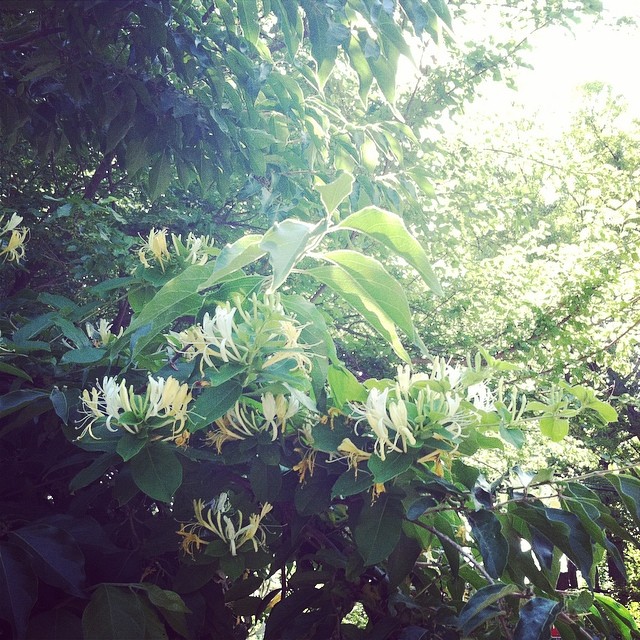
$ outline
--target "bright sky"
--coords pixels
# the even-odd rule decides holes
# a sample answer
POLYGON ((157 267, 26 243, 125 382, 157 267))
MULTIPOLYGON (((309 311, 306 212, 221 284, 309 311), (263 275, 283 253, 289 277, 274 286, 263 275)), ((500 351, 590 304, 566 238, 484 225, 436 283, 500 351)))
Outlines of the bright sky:
POLYGON ((514 102, 527 105, 527 113, 538 112, 537 122, 551 131, 561 128, 580 104, 579 87, 589 81, 600 81, 612 85, 616 93, 622 94, 630 104, 630 115, 640 119, 640 84, 637 73, 640 62, 640 2, 636 0, 603 0, 604 10, 603 18, 598 21, 586 19, 574 26, 573 32, 560 28, 549 28, 534 34, 529 41, 533 48, 526 57, 534 66, 534 70, 522 70, 518 76, 518 93, 499 86, 484 91, 485 97, 466 110, 469 116, 476 110, 481 113, 501 111, 506 120, 515 111, 508 107, 514 102), (616 26, 617 21, 622 17, 634 18, 637 24, 616 26))

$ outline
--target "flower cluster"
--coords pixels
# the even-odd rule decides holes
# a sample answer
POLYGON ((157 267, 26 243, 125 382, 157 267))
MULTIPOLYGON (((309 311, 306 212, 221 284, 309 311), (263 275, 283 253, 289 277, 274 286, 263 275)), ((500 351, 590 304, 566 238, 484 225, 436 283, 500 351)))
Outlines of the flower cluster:
MULTIPOLYGON (((508 407, 503 401, 503 389, 499 386, 497 399, 484 381, 492 372, 479 366, 452 366, 439 357, 432 362, 429 373, 412 373, 410 366, 398 367, 397 379, 383 388, 379 385, 371 388, 365 402, 350 403, 352 415, 356 420, 355 427, 356 435, 371 435, 375 438, 374 451, 383 461, 389 451, 407 452, 408 447, 420 447, 425 440, 448 441, 449 445, 422 459, 433 459, 445 451, 455 450, 468 429, 479 424, 491 425, 494 418, 496 428, 503 421, 512 422, 518 419, 522 412, 517 405, 517 394, 513 393, 508 407), (363 432, 363 423, 368 430, 363 432)), ((364 452, 346 438, 340 451, 347 456, 352 466, 362 459, 364 452)))
POLYGON ((239 402, 221 418, 216 421, 216 428, 208 433, 206 439, 208 444, 215 447, 220 451, 223 444, 228 441, 241 440, 263 432, 271 432, 272 440, 276 439, 279 433, 285 433, 287 421, 298 413, 301 407, 298 397, 292 395, 288 398, 281 394, 274 396, 270 391, 262 395, 260 407, 252 406, 247 402, 239 402))
POLYGON ((273 508, 271 504, 265 503, 258 514, 251 514, 246 522, 241 511, 235 511, 235 523, 230 509, 230 505, 227 493, 223 493, 211 502, 212 506, 204 514, 205 506, 204 500, 194 500, 193 504, 194 508, 195 522, 183 524, 177 533, 183 537, 182 546, 184 552, 193 556, 193 547, 199 550, 200 546, 210 543, 201 536, 212 534, 224 543, 228 545, 232 556, 236 556, 239 549, 250 541, 256 553, 260 544, 264 546, 266 535, 262 521, 273 508))
POLYGON ((104 424, 108 431, 113 432, 120 430, 136 435, 144 430, 157 430, 169 427, 160 435, 162 440, 175 440, 185 431, 188 414, 188 405, 192 398, 188 384, 181 384, 172 377, 155 379, 149 376, 145 394, 135 394, 133 386, 126 387, 126 380, 117 381, 115 377, 104 377, 103 381, 90 390, 84 390, 82 394, 82 412, 86 415, 79 425, 82 430, 79 439, 87 435, 95 439, 101 439, 92 432, 95 424, 104 424))
POLYGON ((254 295, 250 302, 250 310, 245 310, 240 304, 233 306, 228 302, 217 307, 213 315, 205 313, 201 323, 192 326, 180 332, 171 332, 167 337, 170 344, 189 361, 200 356, 200 370, 203 375, 205 367, 217 367, 225 363, 233 362, 247 365, 257 370, 265 370, 283 361, 291 361, 290 370, 299 370, 306 374, 311 368, 311 360, 307 352, 310 346, 299 342, 303 326, 285 312, 277 295, 266 295, 261 299, 254 295))
MULTIPOLYGON (((171 234, 171 241, 176 256, 182 259, 185 264, 205 264, 213 253, 213 240, 207 236, 199 236, 189 233, 184 243, 181 235, 171 234)), ((152 228, 148 237, 138 251, 138 257, 145 268, 150 268, 149 256, 165 271, 165 263, 170 261, 172 257, 168 244, 168 232, 166 228, 159 230, 152 228)))
MULTIPOLYGON (((4 261, 15 262, 17 265, 24 258, 25 252, 24 246, 29 232, 27 227, 19 227, 20 223, 22 222, 23 218, 15 213, 13 213, 10 219, 0 228, 0 256, 2 256, 4 261)), ((4 218, 0 217, 0 224, 4 218)))
POLYGON ((111 323, 104 319, 99 319, 97 325, 87 322, 85 326, 86 332, 89 338, 96 347, 106 346, 124 334, 124 328, 121 327, 117 335, 111 331, 112 325, 111 323))

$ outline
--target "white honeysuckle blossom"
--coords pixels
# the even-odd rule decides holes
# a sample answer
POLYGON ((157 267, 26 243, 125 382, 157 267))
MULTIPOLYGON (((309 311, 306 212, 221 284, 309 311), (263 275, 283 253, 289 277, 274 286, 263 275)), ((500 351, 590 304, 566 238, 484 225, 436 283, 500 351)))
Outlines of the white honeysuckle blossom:
POLYGON ((410 392, 414 384, 421 381, 429 380, 429 376, 422 373, 413 374, 409 365, 400 365, 397 367, 396 398, 403 398, 408 401, 410 392))
POLYGON ((234 316, 237 310, 228 303, 223 306, 218 306, 213 316, 207 312, 204 316, 201 324, 193 326, 179 333, 173 332, 169 333, 169 341, 181 350, 188 362, 198 355, 202 356, 200 364, 200 371, 204 375, 204 366, 215 367, 218 363, 214 362, 213 358, 220 360, 225 363, 233 362, 246 363, 248 349, 244 346, 237 344, 234 336, 237 332, 234 316))
POLYGON ((88 322, 85 325, 87 335, 96 347, 102 346, 106 346, 123 335, 124 330, 121 326, 119 333, 117 335, 111 332, 112 324, 105 319, 100 318, 96 326, 88 322))
POLYGON ((185 244, 182 241, 182 235, 171 234, 172 241, 176 254, 184 258, 187 263, 203 265, 208 261, 210 251, 215 241, 208 236, 197 236, 191 232, 187 236, 185 244), (186 255, 182 254, 186 249, 186 255))
POLYGON ((383 392, 374 387, 370 390, 366 401, 364 407, 360 404, 350 403, 352 411, 359 417, 356 422, 356 433, 359 424, 366 420, 376 437, 376 441, 374 446, 374 450, 383 461, 386 457, 386 450, 401 451, 391 440, 389 436, 389 428, 395 428, 387 413, 386 406, 387 399, 390 389, 386 388, 383 392))
POLYGON ((116 432, 121 429, 132 434, 140 433, 144 426, 154 430, 167 426, 171 426, 171 433, 161 439, 166 440, 173 440, 185 430, 188 417, 188 405, 192 398, 188 385, 170 377, 166 379, 149 377, 145 395, 136 394, 132 386, 127 387, 124 379, 118 383, 115 377, 104 377, 103 381, 90 390, 83 390, 82 397, 84 419, 79 423, 82 430, 79 440, 88 434, 92 439, 100 439, 93 433, 92 428, 96 421, 103 421, 109 432, 116 432), (127 414, 126 420, 122 414, 127 414))
POLYGON ((390 402, 389 407, 389 413, 393 427, 397 434, 393 444, 396 445, 398 437, 402 440, 402 448, 405 453, 407 450, 407 442, 412 446, 416 445, 416 440, 412 431, 412 427, 408 420, 408 416, 405 402, 401 400, 397 402, 390 402))
POLYGON ((213 509, 208 509, 206 515, 203 512, 206 505, 203 500, 193 500, 194 512, 196 521, 182 526, 178 533, 185 538, 183 546, 191 544, 208 544, 208 541, 202 539, 199 534, 204 530, 211 532, 224 543, 228 544, 232 556, 236 556, 238 549, 248 542, 252 543, 254 551, 258 551, 259 545, 264 545, 266 538, 266 534, 261 522, 273 508, 271 504, 265 502, 259 513, 250 515, 248 523, 243 525, 244 517, 241 511, 236 512, 236 524, 233 520, 231 515, 227 515, 229 504, 226 499, 221 505, 219 500, 215 502, 213 509))

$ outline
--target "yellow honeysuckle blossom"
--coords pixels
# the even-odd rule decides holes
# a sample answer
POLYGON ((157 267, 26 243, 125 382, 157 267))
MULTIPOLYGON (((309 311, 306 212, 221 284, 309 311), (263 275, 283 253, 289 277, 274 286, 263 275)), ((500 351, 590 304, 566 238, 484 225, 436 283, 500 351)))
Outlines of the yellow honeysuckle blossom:
POLYGON ((285 343, 283 347, 278 349, 275 353, 265 360, 263 367, 267 368, 283 360, 290 359, 295 361, 296 365, 292 370, 300 369, 307 372, 311 370, 312 366, 311 360, 304 351, 309 345, 300 344, 299 339, 301 332, 308 325, 300 325, 290 320, 284 320, 280 322, 280 330, 281 334, 285 339, 285 343))
MULTIPOLYGON (((24 245, 28 236, 29 230, 25 227, 18 228, 23 219, 23 217, 14 212, 9 220, 4 224, 0 230, 0 237, 9 234, 9 238, 0 241, 0 256, 4 256, 4 260, 18 264, 24 258, 25 252, 24 245)), ((0 222, 4 219, 0 216, 0 222)))
POLYGON ((307 473, 311 476, 313 475, 315 465, 316 451, 312 449, 306 449, 299 447, 297 447, 293 450, 302 455, 300 461, 291 468, 299 474, 299 481, 301 484, 305 482, 307 473))
POLYGON ((138 252, 139 258, 143 265, 148 268, 151 266, 147 259, 147 254, 150 253, 163 270, 165 261, 170 260, 171 256, 167 244, 167 228, 156 231, 156 228, 151 228, 148 238, 138 252))
POLYGON ((226 494, 221 494, 220 499, 216 500, 213 506, 204 513, 205 503, 202 499, 193 501, 195 522, 182 525, 178 534, 184 537, 182 547, 185 553, 193 554, 193 545, 198 549, 200 544, 209 544, 199 535, 205 531, 208 531, 228 545, 232 556, 236 556, 239 549, 248 542, 252 544, 254 551, 258 551, 259 545, 263 545, 266 539, 266 534, 261 523, 264 518, 273 508, 271 504, 265 503, 258 514, 250 514, 247 524, 243 525, 244 517, 241 511, 236 511, 236 521, 226 514, 229 510, 229 504, 226 494))
POLYGON ((120 429, 136 435, 145 427, 156 430, 167 426, 171 426, 171 433, 161 438, 165 440, 173 440, 185 430, 188 416, 188 404, 193 399, 188 385, 170 377, 166 379, 160 377, 156 379, 149 375, 145 395, 136 394, 132 386, 127 387, 124 379, 117 383, 116 377, 106 377, 91 390, 84 389, 81 397, 85 416, 79 425, 83 430, 78 439, 88 434, 92 439, 99 439, 92 431, 93 425, 98 421, 103 421, 109 431, 116 432, 120 429), (127 414, 127 419, 122 419, 123 414, 127 414))
POLYGON ((362 450, 353 443, 350 438, 344 438, 337 449, 339 453, 344 454, 342 458, 336 458, 340 459, 346 458, 348 462, 348 467, 357 473, 359 463, 367 460, 371 457, 371 453, 362 450))

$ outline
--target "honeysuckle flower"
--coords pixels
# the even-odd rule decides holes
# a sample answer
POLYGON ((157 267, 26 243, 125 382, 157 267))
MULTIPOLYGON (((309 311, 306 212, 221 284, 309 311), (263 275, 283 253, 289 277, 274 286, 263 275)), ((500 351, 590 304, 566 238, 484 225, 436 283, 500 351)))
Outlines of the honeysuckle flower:
POLYGON ((291 320, 284 320, 279 323, 280 334, 285 338, 285 344, 280 348, 264 362, 263 367, 267 368, 283 360, 290 359, 295 361, 296 365, 292 370, 300 369, 306 372, 310 371, 312 367, 311 359, 306 355, 305 351, 310 345, 299 344, 299 338, 302 331, 307 325, 299 325, 291 320))
POLYGON ((99 319, 97 325, 87 322, 85 325, 87 335, 96 347, 106 346, 123 335, 124 330, 121 326, 119 333, 116 335, 111 332, 112 325, 113 324, 104 319, 99 319))
POLYGON ((273 508, 271 504, 265 503, 262 507, 259 514, 250 514, 248 523, 243 526, 244 517, 241 511, 237 511, 237 524, 233 521, 232 516, 225 515, 229 508, 228 502, 217 503, 204 514, 205 504, 203 500, 193 500, 195 522, 182 525, 177 533, 186 539, 181 544, 186 553, 193 553, 193 544, 199 549, 199 544, 206 544, 210 543, 199 536, 201 532, 208 531, 228 545, 232 556, 236 556, 238 549, 248 542, 252 543, 254 551, 258 552, 258 546, 264 544, 266 535, 261 523, 264 518, 273 508))
POLYGON ((185 429, 188 416, 188 405, 192 398, 188 384, 180 384, 174 377, 153 379, 150 375, 144 395, 136 394, 132 385, 127 388, 125 379, 119 382, 113 377, 106 377, 91 390, 84 390, 82 394, 83 412, 86 416, 80 423, 80 427, 84 429, 78 438, 83 438, 87 434, 94 439, 98 439, 93 433, 92 428, 96 421, 103 421, 109 431, 116 432, 120 429, 136 435, 144 428, 155 430, 170 426, 170 434, 163 435, 162 440, 175 440, 185 429))
POLYGON ((147 259, 147 254, 150 253, 163 270, 165 261, 170 260, 171 256, 167 244, 167 228, 156 231, 156 228, 151 228, 148 238, 138 252, 139 258, 143 265, 148 268, 151 266, 147 259))
MULTIPOLYGON (((4 225, 0 234, 0 235, 14 230, 19 226, 23 219, 23 217, 14 212, 9 220, 4 225)), ((0 222, 2 221, 3 217, 4 216, 0 217, 0 222)))
POLYGON ((366 420, 376 437, 376 441, 374 449, 381 459, 385 460, 387 447, 391 450, 400 451, 395 444, 390 441, 388 428, 394 426, 389 417, 386 410, 387 398, 390 390, 387 388, 382 392, 375 387, 370 390, 364 407, 359 404, 354 403, 350 403, 352 410, 355 414, 360 416, 356 422, 356 430, 359 423, 366 420))
POLYGON ((185 243, 182 242, 182 235, 171 234, 173 246, 176 254, 182 257, 187 263, 204 265, 208 260, 214 240, 207 236, 197 236, 191 232, 188 235, 185 243))
POLYGON ((416 444, 416 440, 412 430, 411 424, 409 423, 406 405, 401 399, 397 402, 390 402, 389 407, 389 413, 393 427, 397 434, 393 444, 397 444, 398 436, 402 441, 402 448, 405 453, 407 450, 407 442, 412 446, 416 444))
MULTIPOLYGON (((0 256, 4 256, 3 260, 7 260, 19 264, 25 253, 24 244, 30 231, 25 227, 21 229, 14 229, 12 230, 6 245, 0 248, 0 256)), ((8 229, 4 229, 2 233, 8 233, 8 229)), ((20 216, 16 216, 21 220, 20 216)))
POLYGON ((347 459, 349 468, 354 469, 357 474, 358 463, 368 460, 371 456, 371 453, 362 450, 354 444, 350 438, 344 438, 336 450, 343 455, 347 459))

